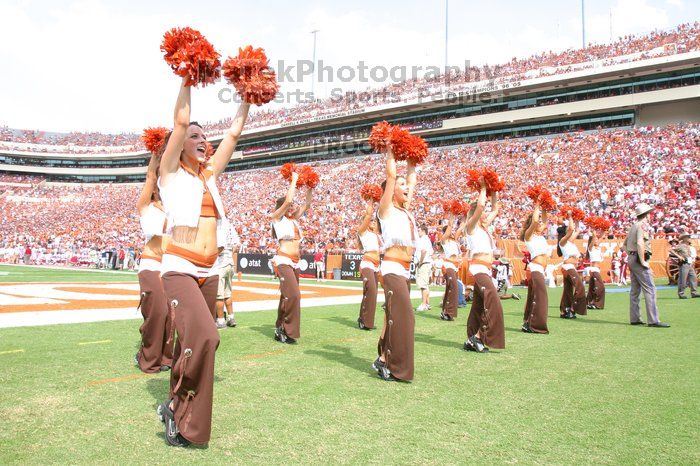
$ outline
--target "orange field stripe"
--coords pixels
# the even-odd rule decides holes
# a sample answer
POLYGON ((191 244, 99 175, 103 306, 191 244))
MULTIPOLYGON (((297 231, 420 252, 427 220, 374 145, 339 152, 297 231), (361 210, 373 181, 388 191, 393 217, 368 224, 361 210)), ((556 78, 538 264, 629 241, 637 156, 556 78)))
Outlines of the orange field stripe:
POLYGON ((245 360, 258 359, 279 354, 286 352, 286 349, 277 349, 279 350, 268 351, 270 352, 258 353, 257 353, 245 355, 240 359, 245 360))
POLYGON ((133 374, 129 375, 120 377, 97 380, 89 382, 88 385, 91 386, 100 385, 110 383, 114 383, 126 381, 134 380, 147 377, 154 374, 133 374))
POLYGON ((129 295, 138 296, 140 291, 136 290, 118 289, 108 288, 86 287, 64 286, 58 286, 53 288, 58 291, 85 293, 93 294, 114 295, 131 296, 129 295))

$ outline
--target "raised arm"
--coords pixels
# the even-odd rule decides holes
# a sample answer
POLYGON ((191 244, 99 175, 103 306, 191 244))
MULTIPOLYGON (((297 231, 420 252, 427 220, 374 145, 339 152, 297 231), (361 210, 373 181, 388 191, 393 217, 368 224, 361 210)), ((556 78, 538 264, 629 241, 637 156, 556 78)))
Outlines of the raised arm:
POLYGON ((177 171, 179 167, 180 157, 182 152, 187 131, 190 122, 191 102, 191 88, 185 85, 186 79, 183 78, 176 103, 174 114, 174 121, 173 130, 167 144, 164 152, 160 158, 160 173, 164 183, 167 183, 169 176, 177 171))
POLYGON ((309 187, 307 187, 307 188, 304 205, 297 211, 294 217, 296 219, 300 219, 305 213, 309 208, 311 204, 313 196, 313 189, 309 187))
POLYGON ((448 223, 444 233, 441 234, 439 240, 441 242, 449 240, 452 234, 454 219, 454 214, 450 213, 448 217, 448 223))
POLYGON ((385 188, 380 201, 378 214, 379 218, 386 218, 390 210, 393 206, 393 197, 396 180, 396 162, 393 153, 393 149, 389 146, 386 156, 386 181, 385 188))
POLYGON ((292 172, 292 177, 284 203, 276 210, 270 215, 271 219, 275 221, 281 219, 284 215, 287 209, 293 202, 296 191, 296 186, 298 178, 298 173, 292 172))
POLYGON ((486 219, 485 226, 489 226, 493 222, 497 216, 500 210, 500 203, 498 200, 497 192, 493 192, 491 196, 491 203, 492 209, 486 219))
MULTIPOLYGON (((539 204, 535 204, 535 207, 533 212, 532 219, 530 226, 526 230, 524 235, 525 241, 529 241, 536 230, 539 221, 540 213, 541 208, 539 204)), ((544 214, 546 217, 546 212, 544 214)))
POLYGON ((576 225, 572 217, 569 213, 568 219, 568 223, 569 227, 565 236, 561 239, 559 243, 561 247, 565 246, 569 240, 573 237, 575 238, 578 234, 576 225))
POLYGON ((484 210, 486 201, 486 186, 485 182, 482 177, 480 180, 481 186, 480 193, 477 201, 477 205, 473 213, 467 220, 467 233, 471 234, 478 223, 484 210))
POLYGON ((360 225, 358 229, 358 234, 362 234, 368 230, 374 211, 374 206, 372 201, 368 200, 364 216, 360 225))
POLYGON ((467 219, 464 215, 460 217, 459 221, 459 225, 457 229, 453 234, 453 239, 457 241, 460 237, 461 238, 465 231, 467 226, 467 219))
POLYGON ((139 215, 143 215, 144 210, 148 207, 151 201, 153 193, 156 187, 157 179, 157 168, 159 164, 159 159, 156 155, 152 155, 149 163, 145 182, 138 199, 136 205, 139 215))
POLYGON ((408 190, 407 200, 404 206, 406 210, 410 210, 410 208, 414 194, 415 187, 417 182, 417 178, 416 169, 414 162, 408 159, 407 166, 407 176, 406 178, 408 190))
POLYGON ((239 107, 236 115, 234 118, 231 126, 224 136, 216 151, 212 157, 212 166, 215 177, 224 172, 232 156, 242 131, 249 112, 250 104, 244 101, 239 107))

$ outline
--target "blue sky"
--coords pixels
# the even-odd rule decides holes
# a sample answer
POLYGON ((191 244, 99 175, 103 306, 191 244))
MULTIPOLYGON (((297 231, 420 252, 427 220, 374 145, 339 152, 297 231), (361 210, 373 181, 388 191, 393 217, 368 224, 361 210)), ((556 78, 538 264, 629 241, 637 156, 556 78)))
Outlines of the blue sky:
MULTIPOLYGON (((272 60, 294 65, 295 60, 311 60, 313 44, 312 29, 318 29, 317 58, 336 69, 345 65, 356 68, 361 60, 369 66, 443 66, 444 57, 445 0, 409 1, 244 1, 106 1, 102 0, 4 1, 0 2, 0 61, 4 70, 0 75, 0 124, 18 128, 54 130, 140 131, 146 125, 169 125, 178 82, 163 61, 159 49, 162 33, 170 27, 189 25, 202 31, 224 56, 236 53, 238 47, 248 44, 264 47, 272 60)), ((449 1, 449 64, 462 66, 466 59, 473 64, 494 64, 548 50, 560 50, 581 45, 581 0, 547 1, 449 1)), ((700 3, 696 0, 586 0, 587 40, 606 43, 610 37, 610 16, 611 12, 613 37, 671 27, 700 19, 700 3)), ((224 83, 194 92, 193 119, 212 122, 235 113, 235 104, 224 104, 216 97, 224 83)), ((336 88, 361 89, 382 84, 325 82, 316 84, 316 94, 322 98, 336 88)), ((311 80, 309 76, 302 82, 284 82, 282 91, 310 90, 311 80)))

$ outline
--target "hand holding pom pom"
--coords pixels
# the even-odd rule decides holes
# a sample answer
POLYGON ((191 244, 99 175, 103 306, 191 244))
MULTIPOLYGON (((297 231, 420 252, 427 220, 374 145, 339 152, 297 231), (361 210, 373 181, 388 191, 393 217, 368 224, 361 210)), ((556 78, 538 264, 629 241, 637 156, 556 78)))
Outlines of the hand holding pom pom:
POLYGON ((584 223, 585 223, 592 229, 598 231, 603 231, 603 232, 607 231, 611 228, 612 224, 609 220, 603 217, 597 216, 589 216, 584 219, 584 223))
POLYGON ((159 156, 162 149, 164 148, 165 140, 168 130, 163 127, 158 127, 152 128, 152 127, 144 130, 143 134, 141 138, 147 150, 151 153, 159 156))
POLYGON ((200 32, 188 27, 183 28, 173 28, 165 33, 160 49, 164 52, 164 58, 175 74, 185 78, 185 86, 200 85, 205 86, 213 83, 219 79, 221 66, 220 55, 200 32))
POLYGON ((372 127, 368 142, 374 150, 381 153, 386 152, 391 141, 392 131, 392 125, 385 121, 376 124, 372 127))
POLYGON ((565 205, 560 209, 560 215, 568 218, 570 215, 574 221, 582 221, 585 217, 585 213, 580 209, 576 207, 565 205))
POLYGON ((493 169, 488 168, 484 168, 480 170, 470 169, 467 173, 467 186, 471 189, 477 192, 481 190, 482 180, 486 187, 487 195, 502 191, 505 187, 505 183, 501 180, 498 175, 493 169))
POLYGON ((228 57, 223 66, 223 73, 228 82, 232 84, 244 101, 252 104, 259 105, 273 101, 279 89, 279 85, 276 79, 276 74, 269 65, 269 61, 262 48, 254 48, 249 45, 244 48, 239 48, 239 54, 235 57, 228 57))
POLYGON ((368 142, 373 149, 378 152, 386 152, 390 144, 396 161, 409 161, 416 165, 423 163, 428 155, 428 146, 426 141, 419 136, 410 134, 408 130, 399 127, 391 125, 385 121, 383 121, 374 125, 368 138, 368 142))
POLYGON ((382 189, 379 185, 373 184, 366 184, 361 188, 360 193, 361 197, 366 201, 379 202, 383 193, 382 189))
POLYGON ((534 203, 539 205, 544 211, 548 211, 550 212, 556 209, 556 204, 551 194, 548 190, 544 188, 540 185, 534 185, 527 188, 526 194, 534 203))
POLYGON ((292 173, 296 172, 296 167, 294 163, 288 162, 290 163, 286 163, 281 167, 280 172, 283 178, 287 181, 291 181, 292 177, 292 173))
POLYGON ((314 189, 320 181, 320 177, 311 166, 306 165, 301 168, 299 172, 299 180, 298 184, 302 186, 306 186, 310 189, 314 189))

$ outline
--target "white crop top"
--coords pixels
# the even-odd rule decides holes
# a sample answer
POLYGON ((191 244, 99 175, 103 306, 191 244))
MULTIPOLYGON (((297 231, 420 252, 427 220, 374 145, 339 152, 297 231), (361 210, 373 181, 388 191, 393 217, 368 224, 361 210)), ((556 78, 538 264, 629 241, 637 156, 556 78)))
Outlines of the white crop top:
POLYGON ((447 240, 442 242, 441 242, 445 257, 449 258, 460 255, 460 251, 459 246, 457 242, 453 240, 447 240))
POLYGON ((559 244, 562 251, 562 257, 565 261, 570 258, 580 258, 580 252, 577 247, 572 240, 568 240, 565 246, 561 246, 561 241, 559 244))
POLYGON ((602 262, 603 260, 601 248, 597 247, 592 247, 589 251, 590 262, 602 262))
MULTIPOLYGON (((198 226, 203 196, 205 190, 201 179, 189 173, 184 169, 180 167, 167 185, 162 186, 162 178, 157 179, 164 208, 172 226, 185 226, 193 228, 198 226)), ((214 176, 210 176, 206 181, 206 186, 212 197, 215 207, 221 218, 225 217, 225 212, 214 176)))
POLYGON ((162 236, 166 226, 166 216, 165 212, 159 209, 152 203, 147 206, 147 207, 139 219, 142 231, 144 235, 146 244, 155 236, 162 236))
POLYGON ((382 237, 385 249, 395 246, 404 246, 416 249, 416 241, 418 237, 418 232, 414 221, 412 217, 406 210, 392 206, 385 219, 379 218, 382 232, 382 237))
POLYGON ((276 237, 278 241, 287 240, 302 240, 303 236, 297 221, 284 216, 280 220, 272 222, 276 237))
POLYGON ((547 242, 543 235, 532 235, 529 241, 525 242, 527 248, 530 255, 533 259, 538 256, 544 255, 548 258, 551 254, 551 246, 547 242))
POLYGON ((360 242, 364 252, 371 252, 369 251, 378 252, 379 250, 379 236, 375 233, 368 230, 359 235, 360 242))
POLYGON ((491 235, 482 228, 476 225, 472 234, 467 235, 468 245, 470 252, 470 258, 472 258, 478 254, 493 254, 493 250, 495 249, 495 245, 491 235))

